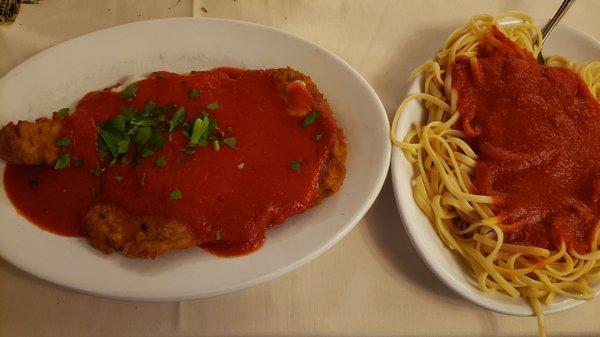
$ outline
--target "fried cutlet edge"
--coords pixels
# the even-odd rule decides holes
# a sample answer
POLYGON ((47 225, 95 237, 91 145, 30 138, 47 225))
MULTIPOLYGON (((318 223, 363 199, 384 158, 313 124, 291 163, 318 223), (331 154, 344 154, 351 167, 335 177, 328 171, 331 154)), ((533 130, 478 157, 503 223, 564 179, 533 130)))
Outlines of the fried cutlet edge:
POLYGON ((135 258, 146 258, 153 259, 174 249, 186 249, 200 244, 193 229, 185 223, 175 220, 153 215, 138 217, 132 215, 122 208, 110 203, 97 203, 90 208, 82 222, 82 232, 87 239, 91 246, 106 254, 116 251, 122 252, 125 256, 135 258))
POLYGON ((53 165, 59 156, 59 149, 56 144, 62 129, 61 121, 54 118, 39 118, 32 122, 28 121, 20 121, 16 123, 11 122, 5 125, 0 131, 0 158, 11 163, 23 165, 53 165))
POLYGON ((325 107, 321 112, 329 115, 335 122, 335 128, 332 135, 332 141, 327 155, 324 161, 320 166, 318 181, 313 201, 313 206, 319 204, 326 198, 332 195, 340 189, 343 183, 346 173, 346 168, 345 164, 347 155, 347 145, 343 129, 339 127, 330 107, 324 96, 310 77, 290 67, 284 68, 268 69, 272 76, 278 80, 285 82, 290 82, 300 80, 304 82, 309 92, 312 96, 315 102, 315 106, 325 107))

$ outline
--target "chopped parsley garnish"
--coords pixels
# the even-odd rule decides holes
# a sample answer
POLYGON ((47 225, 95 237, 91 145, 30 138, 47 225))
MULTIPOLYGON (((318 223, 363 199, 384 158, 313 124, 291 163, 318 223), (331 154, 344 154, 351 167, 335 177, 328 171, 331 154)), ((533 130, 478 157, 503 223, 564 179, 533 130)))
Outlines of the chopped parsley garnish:
POLYGON ((111 162, 115 161, 122 156, 122 163, 127 164, 126 154, 129 153, 131 148, 134 148, 132 159, 134 163, 139 162, 139 159, 148 157, 164 146, 164 138, 162 134, 164 127, 165 114, 175 106, 171 105, 159 107, 152 101, 148 101, 142 112, 132 107, 123 107, 120 113, 107 120, 100 128, 98 141, 101 160, 107 153, 113 158, 111 162))
POLYGON ((134 82, 126 87, 120 94, 120 98, 124 100, 129 100, 133 98, 136 94, 139 88, 139 84, 138 82, 134 82))
POLYGON ((156 103, 154 101, 150 100, 148 100, 144 108, 144 114, 150 114, 156 107, 156 103))
POLYGON ((315 122, 319 117, 319 112, 315 110, 312 110, 307 117, 303 120, 302 125, 302 127, 306 128, 307 127, 315 122))
POLYGON ((206 105, 207 109, 208 109, 212 111, 213 111, 219 108, 219 103, 216 101, 214 101, 206 105))
POLYGON ((235 149, 236 147, 237 142, 236 138, 230 137, 232 138, 225 138, 224 137, 223 142, 230 147, 235 149))
POLYGON ((56 141, 56 145, 59 146, 67 146, 71 144, 70 139, 67 137, 63 137, 56 141))
POLYGON ((164 146, 164 139, 163 135, 159 132, 153 132, 149 142, 155 145, 157 149, 162 149, 164 146))
POLYGON ((106 149, 113 156, 111 157, 117 158, 121 154, 127 152, 128 146, 128 141, 123 135, 104 129, 100 129, 99 135, 101 140, 100 145, 101 149, 106 149))
POLYGON ((62 169, 70 167, 70 156, 68 153, 64 153, 60 155, 56 162, 54 166, 54 169, 62 169))
POLYGON ((169 198, 173 200, 179 200, 183 198, 181 191, 178 189, 173 189, 169 194, 169 198))
POLYGON ((146 126, 137 129, 137 132, 135 132, 135 136, 133 140, 135 144, 143 145, 147 143, 150 139, 152 136, 153 131, 150 127, 146 126))
POLYGON ((195 120, 191 128, 187 133, 190 138, 189 146, 192 147, 196 146, 203 147, 207 146, 210 140, 215 140, 213 134, 215 129, 219 128, 216 119, 210 118, 204 111, 199 118, 195 120))
POLYGON ((58 116, 63 117, 68 116, 70 113, 70 109, 68 108, 63 108, 59 110, 55 113, 58 116))
POLYGON ((129 147, 130 141, 127 139, 122 139, 124 140, 119 140, 117 143, 117 152, 121 154, 126 153, 129 147))
POLYGON ((185 109, 186 108, 182 107, 176 111, 173 115, 171 120, 168 123, 168 131, 170 132, 174 131, 177 127, 183 124, 185 113, 185 109))
MULTIPOLYGON (((199 117, 191 121, 186 121, 186 111, 184 107, 176 108, 175 104, 160 106, 152 100, 148 100, 142 109, 134 107, 123 107, 120 113, 115 115, 99 126, 98 141, 98 155, 101 163, 100 168, 92 173, 100 174, 106 166, 113 166, 119 163, 127 166, 130 162, 136 165, 142 160, 153 155, 163 148, 167 137, 169 141, 173 140, 173 133, 179 129, 188 139, 188 144, 181 150, 188 154, 194 154, 198 147, 205 147, 211 144, 217 152, 224 143, 233 148, 236 148, 236 138, 226 138, 225 132, 219 128, 217 121, 204 111, 200 113, 199 117)), ((166 165, 166 156, 161 156, 155 159, 155 165, 162 167, 166 165)), ((66 146, 70 144, 70 139, 61 139, 56 143, 60 146, 66 146)), ((210 110, 218 109, 218 104, 216 101, 207 105, 210 110)), ((125 89, 135 95, 138 85, 134 83, 133 89, 125 89)), ((196 90, 200 95, 202 91, 196 90)))
POLYGON ((195 98, 199 97, 202 93, 202 91, 195 89, 191 89, 188 93, 188 97, 191 98, 195 98))
POLYGON ((119 175, 117 176, 115 176, 115 180, 119 182, 123 181, 124 179, 124 177, 119 175))
POLYGON ((300 170, 301 168, 301 164, 299 160, 295 160, 291 162, 289 166, 291 170, 295 171, 296 172, 300 170))
POLYGON ((155 160, 155 164, 160 167, 164 167, 166 164, 167 160, 166 156, 160 156, 155 160))
POLYGON ((203 118, 199 118, 195 120, 192 133, 190 137, 190 144, 195 146, 199 144, 200 139, 205 133, 206 132, 208 127, 209 121, 207 117, 203 118))
POLYGON ((126 118, 122 115, 116 115, 108 120, 105 125, 109 127, 113 130, 118 132, 122 132, 125 130, 126 118))
POLYGON ((321 134, 317 134, 314 136, 314 140, 317 141, 321 140, 323 135, 321 134))
POLYGON ((154 151, 147 149, 143 151, 141 155, 143 157, 141 158, 146 158, 152 156, 154 153, 154 151))

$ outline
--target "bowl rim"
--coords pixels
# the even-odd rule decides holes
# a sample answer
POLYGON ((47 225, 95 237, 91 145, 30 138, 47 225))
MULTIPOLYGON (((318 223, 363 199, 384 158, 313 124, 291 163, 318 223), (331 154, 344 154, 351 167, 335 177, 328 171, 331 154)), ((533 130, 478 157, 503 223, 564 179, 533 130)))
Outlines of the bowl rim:
MULTIPOLYGON (((399 185, 406 182, 407 178, 402 173, 398 166, 405 158, 402 150, 393 145, 392 150, 390 175, 391 173, 396 204, 404 228, 412 245, 421 259, 439 280, 446 286, 462 297, 479 306, 492 311, 513 316, 532 316, 536 315, 528 304, 523 300, 519 310, 511 309, 504 304, 501 300, 484 293, 478 288, 471 284, 466 284, 458 280, 439 263, 424 247, 417 236, 416 226, 407 219, 407 203, 413 203, 418 208, 414 202, 413 195, 401 195, 399 185)), ((588 301, 565 298, 547 305, 542 305, 543 314, 554 314, 574 307, 588 301)), ((575 34, 600 50, 600 41, 581 30, 562 23, 557 26, 556 31, 563 30, 571 34, 575 34)), ((420 91, 422 78, 420 74, 411 84, 405 96, 420 91)), ((443 245, 448 252, 456 257, 456 253, 450 250, 439 238, 436 231, 437 244, 443 245)), ((536 25, 541 26, 546 23, 549 19, 535 19, 536 25)), ((600 294, 600 282, 595 287, 595 295, 600 294)), ((502 24, 510 24, 513 20, 502 21, 502 24)), ((501 294, 500 296, 510 299, 509 295, 501 294)), ((412 175, 407 182, 412 183, 412 175)), ((418 109, 424 112, 421 104, 418 109)), ((398 131, 396 134, 404 135, 398 131)), ((464 263, 462 258, 459 263, 464 263)), ((428 225, 432 225, 429 220, 428 225)))

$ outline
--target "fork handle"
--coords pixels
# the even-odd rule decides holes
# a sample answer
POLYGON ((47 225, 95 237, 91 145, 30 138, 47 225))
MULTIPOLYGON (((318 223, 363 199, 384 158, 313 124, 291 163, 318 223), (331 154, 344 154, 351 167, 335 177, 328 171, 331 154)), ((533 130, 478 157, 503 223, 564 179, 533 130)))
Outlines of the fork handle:
POLYGON ((575 2, 575 0, 564 0, 558 10, 549 22, 546 24, 542 30, 542 47, 555 28, 559 22, 569 9, 575 2))

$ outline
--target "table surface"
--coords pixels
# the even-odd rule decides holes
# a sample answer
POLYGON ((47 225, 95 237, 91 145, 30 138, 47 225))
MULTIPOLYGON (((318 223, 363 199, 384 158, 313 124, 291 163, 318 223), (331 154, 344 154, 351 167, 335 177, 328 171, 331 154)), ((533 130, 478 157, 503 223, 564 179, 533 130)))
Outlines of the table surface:
MULTIPOLYGON (((352 232, 333 248, 314 261, 269 283, 239 292, 208 299, 184 302, 149 303, 116 301, 76 293, 37 279, 0 260, 0 336, 284 336, 532 336, 537 332, 535 319, 497 314, 480 308, 461 298, 442 285, 420 260, 406 236, 394 203, 392 186, 389 178, 373 207, 352 232)), ((407 89, 406 79, 410 70, 433 54, 453 26, 476 13, 496 13, 508 10, 525 11, 535 17, 550 17, 559 4, 559 0, 466 1, 410 0, 402 1, 357 1, 323 0, 319 1, 181 0, 45 0, 39 5, 23 5, 16 24, 0 27, 0 76, 34 54, 68 39, 100 29, 129 22, 166 17, 188 16, 217 17, 246 20, 278 28, 317 43, 338 55, 360 72, 374 87, 389 113, 393 112, 407 89)), ((550 336, 595 336, 600 330, 600 300, 594 300, 562 313, 545 317, 550 336)), ((564 21, 596 37, 600 37, 600 0, 579 0, 564 21)))

